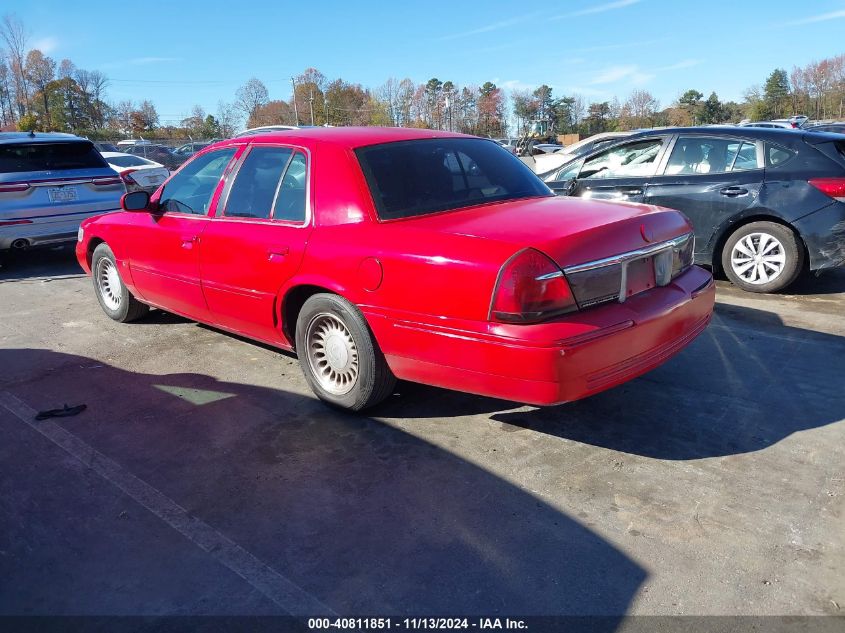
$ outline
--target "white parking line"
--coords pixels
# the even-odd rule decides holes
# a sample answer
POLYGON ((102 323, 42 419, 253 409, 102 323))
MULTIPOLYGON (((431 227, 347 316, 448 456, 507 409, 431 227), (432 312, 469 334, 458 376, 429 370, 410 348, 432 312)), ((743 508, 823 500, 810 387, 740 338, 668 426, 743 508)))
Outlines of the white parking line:
POLYGON ((174 501, 86 443, 53 421, 35 421, 36 411, 8 392, 0 392, 0 404, 17 418, 61 448, 125 493, 225 566, 245 580, 289 614, 294 616, 337 615, 332 609, 234 542, 201 520, 192 516, 174 501))

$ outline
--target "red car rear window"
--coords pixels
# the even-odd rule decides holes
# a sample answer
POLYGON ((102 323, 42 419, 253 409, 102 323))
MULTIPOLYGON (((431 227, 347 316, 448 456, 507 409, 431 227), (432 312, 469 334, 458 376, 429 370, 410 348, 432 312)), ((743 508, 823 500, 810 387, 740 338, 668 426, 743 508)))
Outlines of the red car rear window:
POLYGON ((356 153, 368 183, 380 219, 397 219, 505 200, 553 195, 534 173, 517 158, 493 141, 470 138, 445 138, 441 139, 424 139, 387 143, 359 148, 356 153))

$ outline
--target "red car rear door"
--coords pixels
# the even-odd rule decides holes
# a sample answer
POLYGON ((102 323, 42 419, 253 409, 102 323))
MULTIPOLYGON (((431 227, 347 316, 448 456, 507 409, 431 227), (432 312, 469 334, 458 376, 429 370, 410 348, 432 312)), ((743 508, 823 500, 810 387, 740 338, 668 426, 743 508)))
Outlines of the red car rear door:
POLYGON ((199 156, 170 179, 153 200, 152 206, 158 208, 158 212, 133 214, 133 226, 127 240, 127 252, 130 260, 133 282, 142 298, 151 303, 200 320, 208 320, 208 311, 200 284, 199 273, 199 245, 201 237, 209 221, 208 212, 215 196, 222 184, 222 177, 239 147, 228 147, 199 156))
POLYGON ((252 337, 275 343, 280 341, 280 325, 277 317, 279 288, 298 270, 312 227, 311 217, 308 155, 304 150, 280 145, 253 144, 240 159, 235 177, 224 188, 216 212, 203 233, 200 262, 203 291, 214 323, 252 337))

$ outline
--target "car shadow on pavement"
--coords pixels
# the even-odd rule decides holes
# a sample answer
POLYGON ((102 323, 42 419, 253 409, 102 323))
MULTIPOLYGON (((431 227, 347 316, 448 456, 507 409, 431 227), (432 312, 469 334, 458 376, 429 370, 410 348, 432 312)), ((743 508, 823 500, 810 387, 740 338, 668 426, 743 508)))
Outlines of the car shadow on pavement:
POLYGON ((0 252, 0 283, 35 278, 65 278, 85 275, 75 258, 74 245, 64 245, 50 248, 39 248, 22 251, 10 251, 0 252))
POLYGON ((823 271, 819 274, 811 273, 807 272, 803 274, 791 285, 780 293, 784 295, 812 296, 814 295, 845 294, 845 269, 841 267, 823 271))
POLYGON ((845 338, 786 326, 776 314, 739 306, 718 304, 713 323, 692 345, 666 364, 634 381, 584 400, 559 406, 526 411, 494 413, 491 418, 501 423, 504 430, 517 431, 526 429, 573 441, 657 459, 688 460, 741 454, 764 449, 795 433, 845 420, 845 393, 841 377, 845 374, 845 338))
MULTIPOLYGON (((38 410, 85 402, 88 409, 78 416, 57 420, 62 427, 162 493, 342 615, 607 615, 615 618, 596 622, 595 630, 613 630, 646 577, 646 570, 595 532, 503 478, 448 451, 378 419, 333 410, 309 396, 187 373, 152 375, 116 367, 91 358, 37 349, 0 349, 0 377, 9 393, 38 410)), ((273 603, 250 601, 213 599, 215 587, 237 580, 221 567, 213 574, 148 528, 131 529, 153 515, 127 499, 122 522, 100 513, 118 512, 94 503, 99 478, 0 408, 0 434, 18 433, 24 440, 0 442, 0 472, 4 491, 0 499, 0 531, 2 538, 0 613, 273 613, 279 610, 273 603)), ((208 558, 185 539, 181 546, 208 558)))

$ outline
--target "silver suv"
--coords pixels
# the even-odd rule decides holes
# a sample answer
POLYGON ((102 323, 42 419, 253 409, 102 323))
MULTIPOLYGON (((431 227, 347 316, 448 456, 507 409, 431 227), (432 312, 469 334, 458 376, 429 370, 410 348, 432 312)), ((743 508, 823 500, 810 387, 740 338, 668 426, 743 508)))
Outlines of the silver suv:
POLYGON ((81 221, 90 216, 119 210, 121 196, 126 192, 125 185, 115 171, 111 169, 90 141, 69 134, 53 133, 0 133, 0 252, 13 248, 17 249, 74 241, 81 221))

